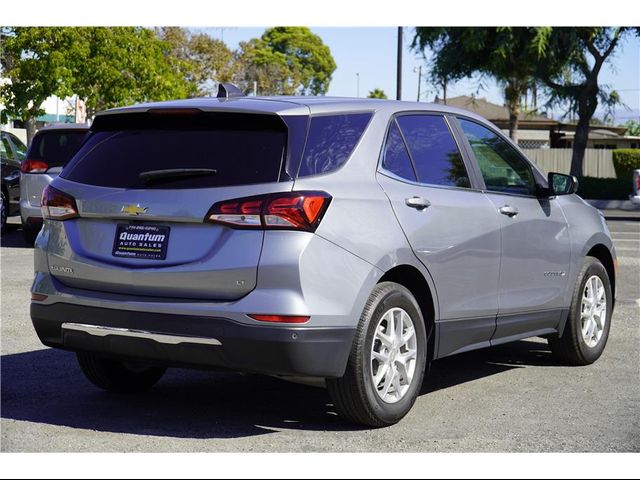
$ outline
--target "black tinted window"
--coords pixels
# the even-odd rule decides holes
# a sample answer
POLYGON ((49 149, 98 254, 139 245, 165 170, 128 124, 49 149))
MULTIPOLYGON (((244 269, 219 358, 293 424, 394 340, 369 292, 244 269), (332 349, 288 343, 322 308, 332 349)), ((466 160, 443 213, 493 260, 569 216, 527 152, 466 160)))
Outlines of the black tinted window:
POLYGON ((299 176, 306 176, 330 172, 339 168, 348 160, 362 135, 371 117, 370 112, 360 114, 335 115, 312 117, 309 128, 308 136, 300 169, 299 176))
POLYGON ((64 166, 73 156, 77 151, 86 135, 88 131, 79 131, 60 131, 42 132, 35 136, 31 145, 28 156, 32 160, 41 160, 46 162, 50 167, 59 166, 64 166))
POLYGON ((402 178, 413 181, 417 181, 416 177, 406 146, 395 121, 391 125, 385 146, 383 160, 382 164, 383 168, 402 178))
POLYGON ((426 184, 459 187, 470 187, 469 178, 463 160, 452 135, 443 117, 434 115, 402 115, 397 120, 406 140, 416 168, 419 181, 426 184))
POLYGON ((128 118, 97 118, 94 124, 98 131, 93 132, 78 153, 66 167, 62 176, 73 181, 107 187, 124 188, 202 188, 275 182, 279 179, 287 138, 286 128, 278 117, 266 115, 226 114, 176 115, 164 115, 131 114, 120 116, 128 118), (176 169, 202 169, 215 170, 217 174, 185 177, 166 177, 145 182, 139 178, 142 172, 176 169))
POLYGON ((532 194, 535 190, 535 181, 530 166, 508 143, 490 130, 476 123, 460 118, 461 127, 470 143, 484 179, 487 190, 521 194, 532 194))

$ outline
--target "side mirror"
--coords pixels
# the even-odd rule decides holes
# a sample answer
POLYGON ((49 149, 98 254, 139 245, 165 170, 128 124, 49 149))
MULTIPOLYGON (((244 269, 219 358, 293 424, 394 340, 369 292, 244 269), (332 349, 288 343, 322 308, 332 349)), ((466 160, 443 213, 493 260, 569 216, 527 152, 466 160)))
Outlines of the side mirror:
POLYGON ((549 192, 553 195, 567 195, 577 193, 579 184, 578 180, 575 176, 562 174, 553 172, 548 173, 549 192))

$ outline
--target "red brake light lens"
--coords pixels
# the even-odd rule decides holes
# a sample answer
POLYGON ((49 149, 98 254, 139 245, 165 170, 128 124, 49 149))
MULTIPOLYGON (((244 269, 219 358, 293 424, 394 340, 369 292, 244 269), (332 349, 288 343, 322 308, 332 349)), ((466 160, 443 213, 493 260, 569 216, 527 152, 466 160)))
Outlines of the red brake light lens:
POLYGON ((309 316, 301 316, 279 315, 266 315, 250 314, 249 317, 262 322, 275 323, 303 324, 308 322, 310 318, 309 316))
POLYGON ((63 220, 78 217, 78 211, 75 199, 71 196, 49 185, 44 189, 41 200, 41 208, 44 219, 63 220))
POLYGON ((45 162, 41 160, 27 160, 22 161, 21 168, 21 173, 45 173, 49 169, 49 165, 45 162))
POLYGON ((222 224, 238 228, 303 230, 311 232, 315 231, 331 200, 331 196, 324 192, 291 192, 250 197, 225 201, 214 204, 206 216, 205 221, 222 224))

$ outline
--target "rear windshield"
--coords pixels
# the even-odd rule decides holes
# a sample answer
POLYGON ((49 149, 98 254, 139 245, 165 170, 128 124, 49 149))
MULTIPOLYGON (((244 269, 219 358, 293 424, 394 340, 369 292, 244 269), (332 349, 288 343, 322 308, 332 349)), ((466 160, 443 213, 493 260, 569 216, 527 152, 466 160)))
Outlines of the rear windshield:
POLYGON ((98 117, 95 121, 90 136, 77 154, 67 166, 61 176, 71 181, 98 186, 129 189, 158 188, 167 189, 216 187, 275 182, 279 181, 287 143, 286 125, 275 115, 220 114, 175 114, 165 115, 145 113, 98 117))
POLYGON ((33 140, 27 156, 30 160, 41 160, 47 163, 51 167, 64 166, 73 156, 77 151, 86 135, 88 130, 65 130, 63 131, 56 131, 42 132, 35 136, 33 140))

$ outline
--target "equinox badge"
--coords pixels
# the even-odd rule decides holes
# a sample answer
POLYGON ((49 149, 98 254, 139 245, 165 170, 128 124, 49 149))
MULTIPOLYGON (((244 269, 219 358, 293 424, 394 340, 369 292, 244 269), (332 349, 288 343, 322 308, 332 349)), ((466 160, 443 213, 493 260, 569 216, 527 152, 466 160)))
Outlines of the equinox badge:
POLYGON ((126 205, 122 207, 121 212, 130 215, 138 215, 146 213, 148 209, 147 207, 142 207, 138 204, 139 205, 134 205, 130 204, 132 205, 126 205))

